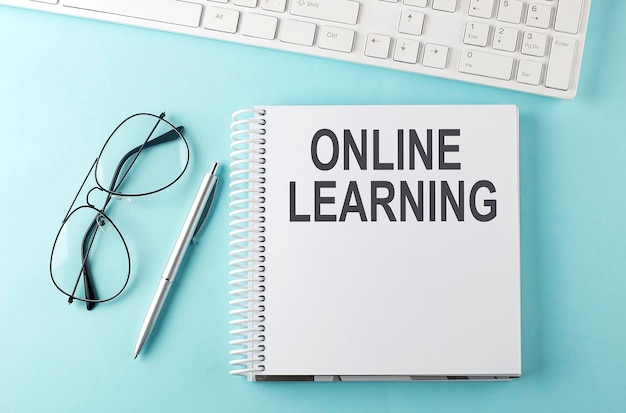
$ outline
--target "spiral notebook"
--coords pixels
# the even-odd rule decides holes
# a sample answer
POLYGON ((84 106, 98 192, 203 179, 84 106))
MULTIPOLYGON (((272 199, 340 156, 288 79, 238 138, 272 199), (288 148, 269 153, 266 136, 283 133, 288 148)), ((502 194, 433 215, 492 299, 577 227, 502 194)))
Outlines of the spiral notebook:
POLYGON ((294 380, 333 381, 360 380, 508 380, 521 375, 520 296, 520 247, 518 165, 518 111, 515 106, 267 106, 233 114, 231 154, 231 373, 244 375, 251 381, 294 380))

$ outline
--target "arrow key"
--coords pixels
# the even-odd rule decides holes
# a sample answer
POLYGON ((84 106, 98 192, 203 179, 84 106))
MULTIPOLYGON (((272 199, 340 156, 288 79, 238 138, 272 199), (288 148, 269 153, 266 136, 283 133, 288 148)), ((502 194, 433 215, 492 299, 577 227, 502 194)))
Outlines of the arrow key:
POLYGON ((435 44, 425 44, 423 60, 423 65, 429 67, 440 69, 446 69, 448 57, 449 47, 435 44))
POLYGON ((420 45, 418 41, 406 39, 397 39, 395 47, 394 55, 393 57, 394 61, 412 64, 416 64, 417 63, 419 48, 420 45))
POLYGON ((365 55, 371 57, 383 59, 387 59, 389 54, 389 49, 391 40, 392 39, 388 36, 377 34, 368 34, 366 46, 365 51, 365 55))
POLYGON ((417 12, 410 10, 403 10, 401 13, 399 25, 398 30, 401 33, 420 36, 422 33, 425 15, 423 13, 417 12))

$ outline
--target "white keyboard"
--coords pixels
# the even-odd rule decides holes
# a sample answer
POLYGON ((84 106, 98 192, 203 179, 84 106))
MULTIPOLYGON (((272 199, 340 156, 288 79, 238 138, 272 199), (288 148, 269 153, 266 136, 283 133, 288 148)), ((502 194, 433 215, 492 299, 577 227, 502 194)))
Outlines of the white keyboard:
POLYGON ((464 81, 553 97, 570 99, 576 96, 591 0, 264 0, 0 0, 1 4, 114 22, 282 50, 464 81))

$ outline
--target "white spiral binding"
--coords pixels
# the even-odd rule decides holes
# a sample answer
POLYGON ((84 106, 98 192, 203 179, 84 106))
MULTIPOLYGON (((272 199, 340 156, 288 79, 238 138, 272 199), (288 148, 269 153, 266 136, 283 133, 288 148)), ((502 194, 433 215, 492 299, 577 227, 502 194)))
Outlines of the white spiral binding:
POLYGON ((261 109, 247 109, 236 112, 232 115, 231 132, 230 215, 230 253, 231 299, 229 303, 234 309, 230 311, 232 319, 229 323, 235 328, 229 332, 234 337, 229 343, 236 348, 229 352, 234 358, 229 364, 237 367, 229 373, 237 375, 251 376, 264 370, 264 319, 264 295, 264 253, 265 248, 264 225, 264 190, 264 149, 265 120, 261 118, 266 112, 261 109))

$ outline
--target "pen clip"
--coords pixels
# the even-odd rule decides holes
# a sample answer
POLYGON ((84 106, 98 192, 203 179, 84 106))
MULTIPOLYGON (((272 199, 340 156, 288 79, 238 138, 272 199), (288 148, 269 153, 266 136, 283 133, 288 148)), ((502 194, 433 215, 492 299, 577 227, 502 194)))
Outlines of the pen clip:
POLYGON ((215 179, 215 183, 213 185, 205 208, 201 215, 199 222, 192 236, 191 243, 195 244, 197 240, 198 235, 204 227, 208 219, 211 208, 214 201, 219 181, 218 177, 214 174, 213 179, 215 179))

